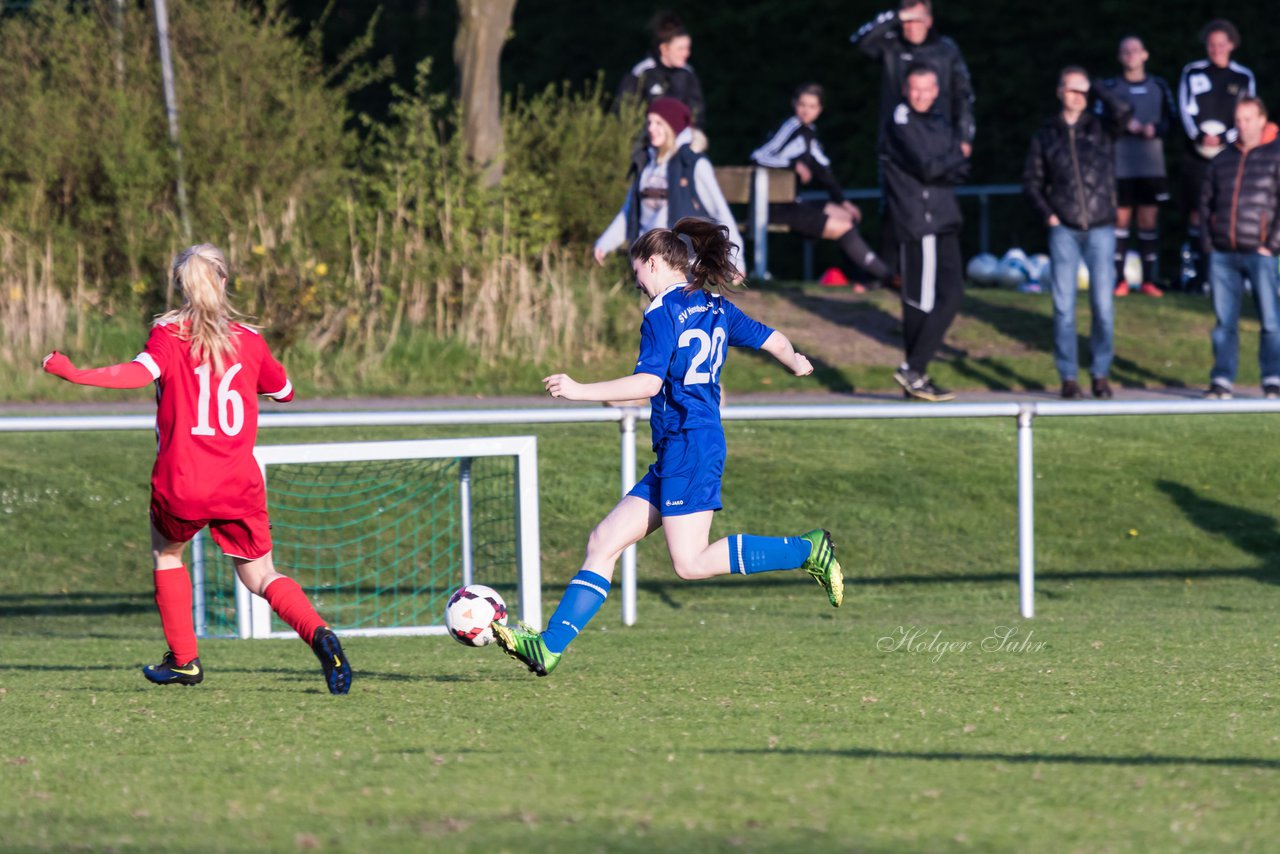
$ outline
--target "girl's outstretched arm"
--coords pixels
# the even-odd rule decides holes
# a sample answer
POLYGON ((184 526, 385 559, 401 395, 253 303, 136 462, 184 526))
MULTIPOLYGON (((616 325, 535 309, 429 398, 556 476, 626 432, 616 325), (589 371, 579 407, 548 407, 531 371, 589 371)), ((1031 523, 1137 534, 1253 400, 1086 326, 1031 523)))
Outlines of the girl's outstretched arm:
POLYGON ((592 383, 579 383, 566 374, 554 374, 543 379, 546 391, 552 396, 568 400, 605 402, 610 401, 646 399, 650 398, 662 389, 663 379, 655 375, 642 372, 608 381, 592 383))
POLYGON ((46 372, 77 384, 106 388, 125 389, 140 388, 153 383, 153 376, 147 367, 137 361, 133 361, 95 369, 77 369, 69 358, 55 350, 42 360, 42 367, 46 372))
POLYGON ((782 333, 775 330, 769 336, 760 348, 771 355, 781 364, 797 376, 807 376, 813 372, 813 367, 807 357, 795 351, 789 339, 782 333))

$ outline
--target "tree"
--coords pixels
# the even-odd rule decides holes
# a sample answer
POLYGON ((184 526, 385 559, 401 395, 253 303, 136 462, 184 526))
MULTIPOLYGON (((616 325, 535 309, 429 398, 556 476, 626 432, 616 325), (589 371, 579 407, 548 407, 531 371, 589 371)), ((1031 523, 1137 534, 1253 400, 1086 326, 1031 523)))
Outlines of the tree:
POLYGON ((485 169, 486 182, 492 186, 500 180, 502 173, 500 155, 502 147, 502 132, 500 114, 501 95, 499 81, 499 59, 510 30, 516 0, 458 0, 459 20, 458 32, 454 44, 454 58, 460 75, 460 95, 463 111, 463 129, 467 153, 471 160, 485 169))

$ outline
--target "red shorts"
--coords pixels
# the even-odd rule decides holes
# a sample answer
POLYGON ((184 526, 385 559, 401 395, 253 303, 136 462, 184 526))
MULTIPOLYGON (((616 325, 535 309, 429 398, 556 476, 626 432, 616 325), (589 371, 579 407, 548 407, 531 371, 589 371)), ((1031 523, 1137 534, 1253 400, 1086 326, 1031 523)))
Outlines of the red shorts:
POLYGON ((156 530, 171 542, 189 542, 201 528, 208 526, 213 539, 227 556, 252 560, 262 557, 272 550, 269 518, 265 507, 245 517, 237 519, 217 519, 189 520, 176 517, 159 506, 153 497, 150 509, 152 522, 156 530))

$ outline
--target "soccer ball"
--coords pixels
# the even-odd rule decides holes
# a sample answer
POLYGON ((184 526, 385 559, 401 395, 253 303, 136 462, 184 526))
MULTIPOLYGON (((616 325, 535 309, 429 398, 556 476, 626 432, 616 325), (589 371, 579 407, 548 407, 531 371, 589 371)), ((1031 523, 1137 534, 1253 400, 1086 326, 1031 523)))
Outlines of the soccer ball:
POLYGON ((1050 277, 1050 260, 1047 254, 1038 253, 1029 257, 1028 266, 1028 274, 1030 282, 1039 283, 1044 283, 1050 277))
POLYGON ((998 283, 1006 287, 1018 287, 1030 279, 1029 270, 1029 259, 1021 249, 1015 248, 1009 250, 998 263, 996 277, 998 283))
POLYGON ((982 253, 971 258, 966 268, 967 277, 976 284, 983 285, 991 285, 996 283, 999 263, 999 259, 989 253, 982 253))
POLYGON ((1129 250, 1126 254, 1123 266, 1123 280, 1136 288, 1142 284, 1142 263, 1141 256, 1133 250, 1129 250))
POLYGON ((494 642, 493 623, 507 624, 507 607, 500 594, 488 586, 473 584, 458 589, 449 598, 445 613, 445 622, 450 635, 464 645, 481 647, 494 642))

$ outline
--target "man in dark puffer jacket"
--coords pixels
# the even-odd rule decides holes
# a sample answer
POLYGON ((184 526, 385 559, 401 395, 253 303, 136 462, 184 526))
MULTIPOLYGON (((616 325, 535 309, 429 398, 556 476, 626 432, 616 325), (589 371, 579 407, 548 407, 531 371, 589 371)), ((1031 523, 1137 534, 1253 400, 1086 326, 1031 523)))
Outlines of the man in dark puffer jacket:
POLYGON ((1246 96, 1235 107, 1235 124, 1239 138, 1210 161, 1199 204, 1203 251, 1209 256, 1209 278, 1217 323, 1212 333, 1214 363, 1207 397, 1230 399, 1238 363, 1238 324, 1245 277, 1250 281, 1261 324, 1259 355, 1261 383, 1265 398, 1280 398, 1280 309, 1277 298, 1277 257, 1280 252, 1280 231, 1275 223, 1280 213, 1280 142, 1261 144, 1268 114, 1261 99, 1246 96))
POLYGON ((1111 398, 1108 375, 1113 353, 1113 305, 1116 202, 1114 146, 1132 112, 1132 106, 1102 87, 1093 86, 1085 69, 1070 65, 1059 74, 1058 96, 1064 109, 1044 124, 1033 138, 1024 171, 1024 191, 1049 227, 1055 345, 1055 364, 1062 381, 1061 395, 1065 399, 1080 399, 1083 395, 1077 380, 1078 364, 1075 312, 1078 267, 1082 257, 1088 269, 1092 319, 1090 343, 1093 397, 1111 398), (1104 103, 1104 116, 1087 109, 1091 93, 1104 103))

